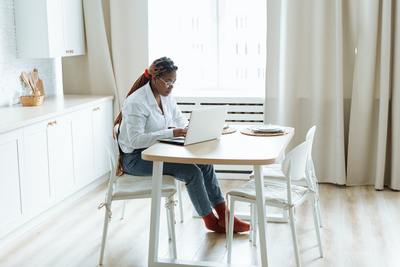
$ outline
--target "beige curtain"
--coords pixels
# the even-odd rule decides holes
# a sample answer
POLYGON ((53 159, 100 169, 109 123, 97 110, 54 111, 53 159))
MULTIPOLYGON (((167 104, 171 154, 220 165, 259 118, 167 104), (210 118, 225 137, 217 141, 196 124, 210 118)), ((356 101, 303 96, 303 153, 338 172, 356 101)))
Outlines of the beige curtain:
POLYGON ((127 92, 135 80, 141 75, 148 64, 148 50, 147 1, 137 0, 120 0, 116 1, 106 0, 83 0, 86 42, 86 54, 83 56, 65 57, 62 61, 63 71, 63 80, 64 94, 114 95, 114 113, 117 114, 120 109, 127 92))
POLYGON ((265 118, 266 122, 290 125, 296 127, 296 137, 293 143, 298 143, 303 139, 308 128, 314 124, 318 126, 313 154, 320 182, 353 185, 372 185, 381 190, 385 184, 394 189, 400 189, 400 168, 398 162, 400 155, 400 106, 399 102, 400 82, 398 77, 400 60, 399 51, 400 40, 399 25, 399 6, 396 1, 362 0, 355 1, 335 0, 330 1, 310 0, 295 1, 287 0, 268 0, 268 29, 266 103, 265 118))

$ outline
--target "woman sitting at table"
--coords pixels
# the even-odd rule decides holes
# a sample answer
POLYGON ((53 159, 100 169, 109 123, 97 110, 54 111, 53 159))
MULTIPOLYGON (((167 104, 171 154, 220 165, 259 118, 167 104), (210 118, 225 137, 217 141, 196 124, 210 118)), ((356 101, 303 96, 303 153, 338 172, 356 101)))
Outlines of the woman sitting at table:
MULTIPOLYGON (((118 140, 120 149, 119 174, 125 173, 137 176, 147 176, 152 175, 153 162, 141 159, 141 152, 155 143, 161 138, 181 137, 186 135, 186 126, 188 122, 179 109, 175 101, 170 95, 176 80, 177 67, 171 59, 163 57, 154 61, 134 83, 125 100, 121 112, 115 121, 114 125, 119 125, 118 140)), ((199 215, 203 218, 205 225, 209 230, 220 233, 225 233, 225 216, 226 204, 220 189, 213 165, 164 163, 163 173, 186 183, 187 190, 194 207, 199 215), (213 212, 213 207, 216 213, 213 212)), ((240 232, 249 231, 249 224, 236 218, 234 222, 234 232, 240 232)))

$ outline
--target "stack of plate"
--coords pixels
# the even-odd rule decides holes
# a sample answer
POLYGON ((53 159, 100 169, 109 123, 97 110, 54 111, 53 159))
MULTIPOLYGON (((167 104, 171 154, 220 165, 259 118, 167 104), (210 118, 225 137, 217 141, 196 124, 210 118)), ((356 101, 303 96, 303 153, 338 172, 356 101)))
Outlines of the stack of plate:
POLYGON ((284 129, 282 127, 274 125, 269 124, 265 124, 263 125, 258 125, 251 127, 252 132, 257 133, 275 134, 284 133, 284 129))

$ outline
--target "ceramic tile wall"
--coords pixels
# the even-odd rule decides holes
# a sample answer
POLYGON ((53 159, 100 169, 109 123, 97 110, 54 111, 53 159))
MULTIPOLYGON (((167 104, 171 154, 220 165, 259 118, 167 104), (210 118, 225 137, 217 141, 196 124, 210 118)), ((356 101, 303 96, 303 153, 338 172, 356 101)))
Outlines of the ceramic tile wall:
POLYGON ((56 84, 56 69, 58 64, 56 59, 22 59, 17 57, 16 30, 14 16, 14 0, 1 0, 0 3, 0 107, 15 104, 17 104, 19 95, 23 94, 23 88, 20 82, 19 78, 21 71, 29 71, 36 67, 39 71, 40 77, 44 81, 46 93, 48 95, 53 95, 57 93, 56 84))

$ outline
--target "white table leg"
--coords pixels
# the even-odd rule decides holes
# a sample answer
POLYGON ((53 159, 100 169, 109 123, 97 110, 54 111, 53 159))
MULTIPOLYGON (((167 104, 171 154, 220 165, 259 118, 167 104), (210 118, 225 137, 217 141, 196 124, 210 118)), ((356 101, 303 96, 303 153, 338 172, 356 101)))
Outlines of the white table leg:
POLYGON ((151 213, 149 246, 148 261, 148 266, 156 266, 158 259, 159 235, 159 233, 161 197, 162 174, 163 170, 163 162, 155 161, 153 164, 152 194, 151 207, 151 213))
POLYGON ((256 185, 256 205, 258 221, 259 229, 259 236, 260 248, 259 246, 261 257, 261 266, 266 267, 268 266, 267 251, 267 239, 265 215, 265 206, 264 191, 264 187, 263 178, 261 174, 262 172, 262 167, 259 165, 254 165, 254 174, 256 185))

